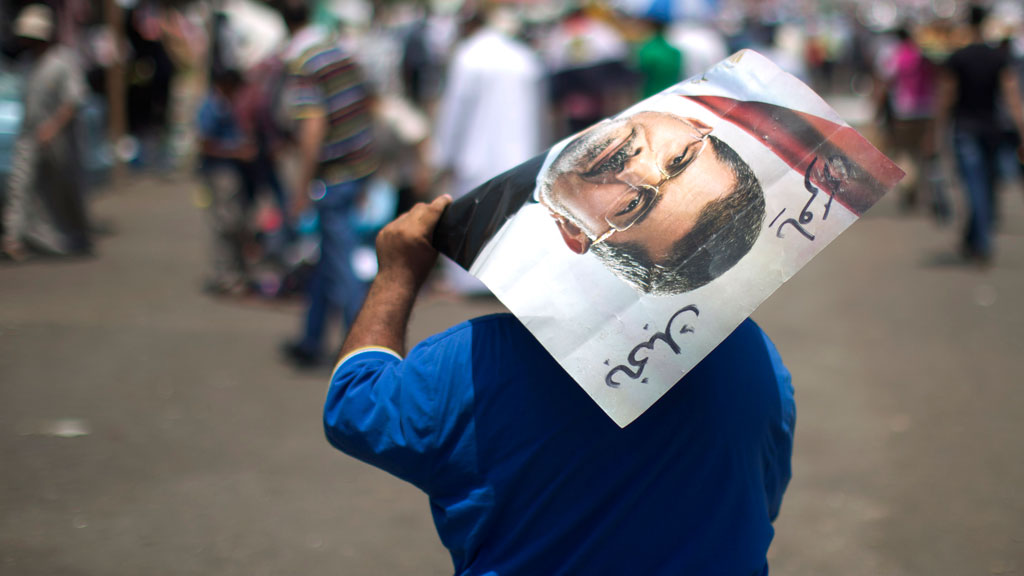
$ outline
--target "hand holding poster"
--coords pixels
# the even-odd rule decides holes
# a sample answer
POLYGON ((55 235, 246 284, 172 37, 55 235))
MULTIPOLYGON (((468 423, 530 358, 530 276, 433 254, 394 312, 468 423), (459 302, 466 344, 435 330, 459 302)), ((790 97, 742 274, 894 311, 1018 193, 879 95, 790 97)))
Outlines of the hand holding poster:
POLYGON ((852 223, 903 177, 903 172, 848 125, 810 89, 755 52, 743 50, 699 77, 687 80, 550 148, 546 153, 486 183, 448 208, 435 236, 437 247, 479 277, 616 423, 623 427, 641 414, 703 358, 775 290, 852 223))

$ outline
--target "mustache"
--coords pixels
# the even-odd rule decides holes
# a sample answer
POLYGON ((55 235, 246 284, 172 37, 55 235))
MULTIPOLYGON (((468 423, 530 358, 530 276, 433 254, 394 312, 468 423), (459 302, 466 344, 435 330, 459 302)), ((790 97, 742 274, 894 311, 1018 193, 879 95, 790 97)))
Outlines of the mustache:
POLYGON ((596 157, 596 162, 592 161, 583 165, 579 168, 588 167, 581 175, 586 178, 601 178, 610 176, 620 173, 624 168, 627 161, 634 156, 635 144, 638 135, 634 129, 624 140, 620 138, 613 138, 611 142, 604 144, 596 157), (608 151, 611 146, 616 150, 608 151))
MULTIPOLYGON (((614 120, 612 124, 603 126, 599 125, 580 135, 569 143, 560 153, 552 165, 552 171, 559 173, 577 171, 592 170, 591 165, 614 144, 621 141, 623 137, 623 131, 613 124, 618 124, 614 120)), ((622 145, 623 149, 632 149, 632 145, 637 135, 634 129, 622 145)))
POLYGON ((615 140, 615 136, 609 136, 602 138, 598 135, 594 135, 593 137, 579 143, 580 149, 576 164, 577 166, 582 165, 588 166, 596 160, 615 140))

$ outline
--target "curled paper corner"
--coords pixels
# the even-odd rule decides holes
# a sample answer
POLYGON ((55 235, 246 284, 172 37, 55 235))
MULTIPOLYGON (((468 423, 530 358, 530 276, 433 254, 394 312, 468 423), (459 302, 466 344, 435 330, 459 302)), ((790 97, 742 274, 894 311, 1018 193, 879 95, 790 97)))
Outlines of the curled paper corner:
POLYGON ((727 58, 727 62, 733 65, 738 65, 747 53, 752 51, 748 49, 741 49, 733 54, 727 58))

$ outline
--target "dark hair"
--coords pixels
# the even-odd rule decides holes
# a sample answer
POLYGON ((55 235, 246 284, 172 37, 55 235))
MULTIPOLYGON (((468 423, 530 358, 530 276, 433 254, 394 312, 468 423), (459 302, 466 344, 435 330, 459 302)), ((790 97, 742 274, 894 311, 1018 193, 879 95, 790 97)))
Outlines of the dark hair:
POLYGON ((290 28, 295 28, 300 27, 308 23, 310 16, 310 9, 308 0, 275 0, 275 5, 286 25, 290 28))
POLYGON ((970 5, 969 16, 969 24, 975 28, 980 28, 988 15, 988 11, 984 6, 976 4, 970 5))
POLYGON ((244 84, 244 78, 240 72, 234 69, 224 69, 213 74, 212 82, 216 86, 226 90, 231 90, 239 88, 244 84))
POLYGON ((592 246, 591 251, 614 273, 642 293, 658 295, 680 294, 704 286, 734 266, 751 248, 761 232, 765 211, 765 204, 762 187, 753 171, 732 148, 714 136, 708 136, 714 155, 734 172, 736 184, 728 195, 707 205, 701 212, 692 230, 674 244, 670 254, 664 261, 653 262, 642 245, 634 243, 615 244, 607 242, 592 246))
POLYGON ((484 14, 479 11, 474 11, 466 16, 464 20, 461 23, 459 33, 461 38, 466 38, 485 26, 486 22, 484 14))

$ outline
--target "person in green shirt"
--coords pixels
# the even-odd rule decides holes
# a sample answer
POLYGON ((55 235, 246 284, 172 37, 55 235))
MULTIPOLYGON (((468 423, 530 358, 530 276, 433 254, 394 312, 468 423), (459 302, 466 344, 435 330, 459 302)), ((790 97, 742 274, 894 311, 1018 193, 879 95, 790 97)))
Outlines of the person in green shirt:
POLYGON ((675 84, 681 80, 683 68, 683 56, 682 52, 670 44, 665 37, 666 23, 661 21, 651 21, 653 32, 651 37, 641 45, 637 53, 638 67, 644 77, 643 88, 643 97, 647 98, 675 84))

